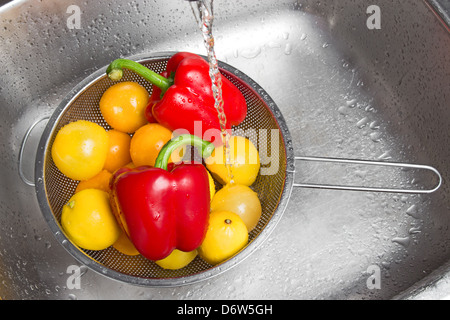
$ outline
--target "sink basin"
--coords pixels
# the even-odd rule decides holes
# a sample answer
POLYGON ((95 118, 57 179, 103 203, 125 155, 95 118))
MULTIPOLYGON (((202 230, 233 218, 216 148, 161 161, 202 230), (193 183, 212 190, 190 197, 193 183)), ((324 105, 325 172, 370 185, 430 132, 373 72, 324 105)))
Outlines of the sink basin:
MULTIPOLYGON (((438 168, 445 182, 438 191, 427 195, 326 190, 295 188, 281 220, 269 238, 249 257, 227 272, 199 283, 172 288, 150 288, 114 281, 81 265, 58 242, 39 209, 34 187, 26 184, 19 176, 19 150, 26 132, 35 121, 50 116, 61 101, 80 81, 117 58, 165 51, 189 51, 205 55, 201 36, 188 1, 76 1, 72 0, 44 1, 17 0, 0 7, 0 58, 4 65, 0 82, 1 177, 0 196, 0 297, 4 299, 397 299, 420 298, 419 290, 426 290, 428 298, 437 279, 448 279, 450 254, 450 203, 448 181, 450 177, 450 110, 448 106, 450 91, 450 39, 448 31, 427 2, 417 1, 413 6, 405 1, 379 0, 375 11, 367 10, 373 2, 344 0, 323 2, 311 1, 214 1, 215 18, 213 30, 218 58, 240 70, 258 83, 275 101, 286 120, 296 156, 319 156, 426 164, 438 168), (80 283, 74 282, 74 269, 81 274, 80 283), (77 8, 80 14, 77 26, 77 8)), ((383 172, 364 167, 331 167, 297 161, 295 182, 341 183, 414 187, 427 182, 427 177, 410 170, 383 172)), ((33 181, 36 149, 45 124, 43 120, 32 131, 25 147, 20 170, 27 179, 33 181)))

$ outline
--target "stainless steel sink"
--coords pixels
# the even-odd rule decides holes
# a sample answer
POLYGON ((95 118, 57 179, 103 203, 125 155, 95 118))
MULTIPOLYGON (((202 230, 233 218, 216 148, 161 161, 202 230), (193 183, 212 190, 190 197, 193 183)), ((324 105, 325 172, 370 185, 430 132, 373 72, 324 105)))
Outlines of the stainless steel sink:
MULTIPOLYGON (((47 1, 16 0, 0 8, 0 59, 3 63, 0 81, 0 171, 0 297, 4 299, 375 299, 441 298, 449 294, 445 279, 450 279, 450 202, 448 182, 450 175, 450 107, 450 37, 446 28, 425 1, 378 0, 379 15, 368 9, 372 1, 337 0, 333 1, 214 1, 216 50, 218 58, 239 69, 258 83, 267 91, 283 113, 292 136, 296 155, 394 161, 432 165, 441 172, 445 182, 437 192, 428 195, 295 189, 280 223, 267 241, 247 259, 226 273, 197 284, 172 288, 147 288, 116 282, 79 264, 56 240, 39 209, 34 188, 24 183, 19 176, 19 150, 25 133, 35 121, 50 115, 67 93, 80 81, 116 58, 165 51, 190 51, 205 55, 202 39, 187 1, 167 1, 69 0, 47 1), (74 283, 74 269, 81 273, 80 283, 74 283), (77 7, 80 11, 80 26, 74 21, 77 7), (379 17, 379 29, 367 27, 379 17), (433 295, 436 283, 445 285, 433 295)), ((413 187, 427 181, 427 177, 405 170, 398 172, 381 172, 362 167, 322 167, 298 162, 295 181, 342 182, 413 187)), ((36 146, 45 125, 44 120, 33 131, 27 143, 21 168, 25 177, 33 181, 36 146)))

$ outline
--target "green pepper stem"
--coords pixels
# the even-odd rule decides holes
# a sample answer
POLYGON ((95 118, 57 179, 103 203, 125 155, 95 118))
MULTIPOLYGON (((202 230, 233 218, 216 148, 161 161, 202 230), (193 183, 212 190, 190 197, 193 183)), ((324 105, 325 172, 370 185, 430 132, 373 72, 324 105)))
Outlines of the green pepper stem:
POLYGON ((162 76, 147 68, 141 64, 131 60, 125 59, 116 59, 109 65, 106 71, 109 78, 114 81, 117 81, 121 79, 123 75, 123 68, 128 69, 136 73, 162 90, 163 94, 173 83, 173 78, 168 79, 162 76))
POLYGON ((162 149, 161 149, 155 162, 155 167, 167 170, 168 162, 173 152, 177 149, 185 145, 190 145, 194 146, 200 150, 203 158, 207 158, 211 155, 215 148, 214 144, 210 142, 203 140, 197 136, 188 134, 184 134, 177 137, 173 139, 166 143, 162 149))

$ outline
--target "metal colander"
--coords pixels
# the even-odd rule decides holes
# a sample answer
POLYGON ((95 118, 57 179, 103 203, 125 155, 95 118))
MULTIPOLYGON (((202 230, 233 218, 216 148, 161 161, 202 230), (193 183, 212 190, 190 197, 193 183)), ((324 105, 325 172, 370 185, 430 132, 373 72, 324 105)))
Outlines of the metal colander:
MULTIPOLYGON (((48 122, 39 145, 35 171, 35 182, 38 201, 45 218, 59 242, 79 261, 90 268, 111 278, 129 283, 147 286, 174 286, 197 282, 209 278, 227 270, 248 256, 266 239, 281 217, 287 203, 293 183, 294 159, 291 139, 283 118, 276 105, 262 88, 252 80, 238 70, 220 61, 219 66, 223 75, 229 79, 244 95, 248 108, 246 119, 235 130, 247 133, 249 139, 258 145, 257 136, 260 129, 267 130, 276 129, 280 134, 276 135, 278 141, 271 141, 271 134, 267 134, 267 149, 271 151, 271 143, 277 143, 278 155, 271 155, 271 159, 278 162, 278 170, 271 175, 259 175, 251 188, 258 194, 262 208, 262 215, 258 225, 250 232, 248 245, 234 256, 219 265, 211 266, 198 256, 187 267, 177 270, 166 270, 141 256, 126 256, 112 247, 99 251, 84 250, 72 243, 64 233, 60 223, 62 208, 74 193, 78 182, 68 178, 59 171, 53 162, 51 155, 52 144, 59 129, 71 122, 81 119, 97 123, 107 130, 111 129, 104 119, 99 108, 99 101, 105 90, 114 84, 106 75, 105 70, 100 70, 83 81, 63 100, 48 122)), ((131 58, 158 73, 164 71, 167 61, 174 54, 170 52, 144 57, 140 56, 131 58)), ((125 70, 122 81, 134 81, 140 83, 151 93, 153 85, 131 71, 125 70)))

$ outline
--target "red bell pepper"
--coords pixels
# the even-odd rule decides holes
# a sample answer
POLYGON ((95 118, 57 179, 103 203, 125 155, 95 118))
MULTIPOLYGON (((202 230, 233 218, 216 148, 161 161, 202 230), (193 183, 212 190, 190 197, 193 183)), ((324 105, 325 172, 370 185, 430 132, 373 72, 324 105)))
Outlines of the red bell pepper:
POLYGON ((210 209, 210 198, 208 174, 203 164, 184 164, 176 165, 171 171, 167 171, 168 160, 173 151, 185 144, 192 144, 200 149, 203 157, 208 157, 214 149, 213 144, 191 135, 182 135, 168 142, 161 150, 156 160, 155 167, 123 168, 118 170, 114 175, 111 181, 111 205, 118 221, 140 253, 149 260, 159 260, 165 258, 175 249, 183 251, 192 251, 200 246, 205 236, 208 224, 210 209))
MULTIPOLYGON (((150 95, 148 104, 145 111, 145 116, 149 123, 156 123, 157 121, 154 117, 152 113, 153 106, 158 102, 161 101, 162 95, 162 90, 158 87, 154 85, 153 86, 153 87, 151 95, 150 95)), ((163 77, 168 78, 168 73, 167 71, 163 71, 160 75, 163 77)))
MULTIPOLYGON (((179 129, 187 130, 191 135, 201 133, 202 137, 219 145, 222 141, 215 141, 216 136, 220 136, 220 124, 217 110, 214 105, 215 103, 212 88, 212 83, 209 73, 210 69, 207 61, 198 55, 186 52, 180 52, 173 55, 169 60, 164 75, 159 75, 140 64, 126 59, 118 59, 112 62, 106 71, 111 80, 120 80, 123 73, 122 69, 126 68, 135 72, 153 84, 153 92, 146 114, 149 121, 154 122, 155 120, 172 131, 179 129), (203 134, 210 129, 215 129, 219 131, 209 133, 208 137, 203 134), (201 130, 194 125, 201 120, 201 130)), ((226 77, 221 76, 222 86, 223 109, 226 116, 226 129, 239 124, 245 119, 247 112, 247 105, 244 97, 237 87, 232 84, 226 77)))

